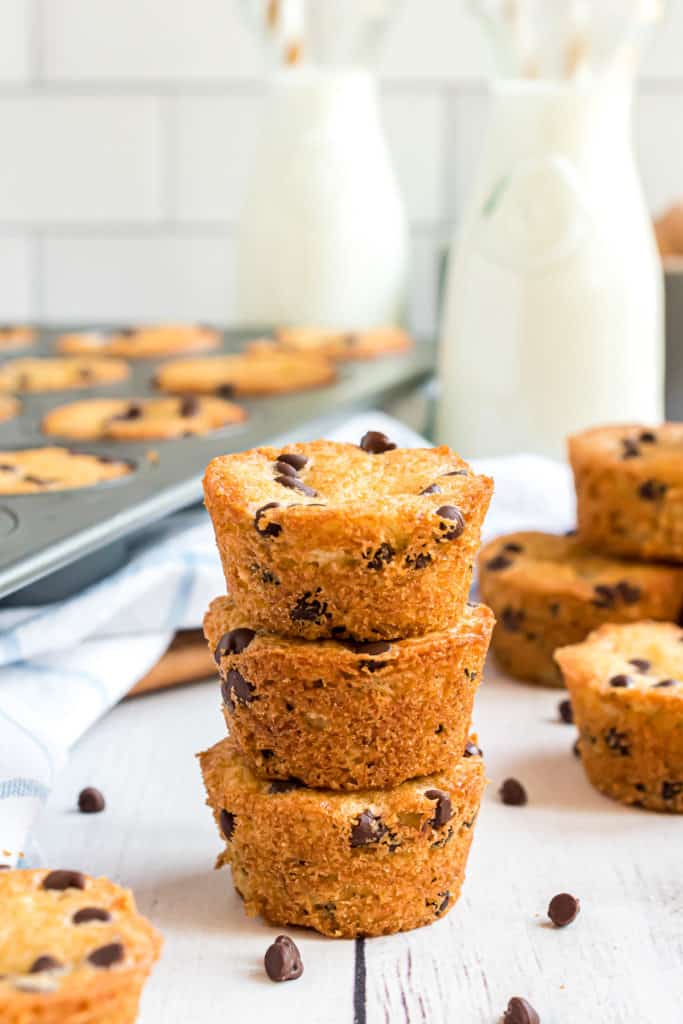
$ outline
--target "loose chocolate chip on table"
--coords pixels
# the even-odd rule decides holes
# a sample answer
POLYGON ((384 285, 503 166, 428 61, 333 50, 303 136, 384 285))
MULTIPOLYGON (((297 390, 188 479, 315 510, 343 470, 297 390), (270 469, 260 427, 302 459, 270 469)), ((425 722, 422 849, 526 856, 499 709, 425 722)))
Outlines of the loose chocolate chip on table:
POLYGON ((609 685, 614 688, 629 688, 632 684, 632 678, 625 674, 617 674, 609 679, 609 685))
POLYGON ((651 663, 648 659, 634 658, 629 660, 629 664, 636 668, 639 672, 643 673, 647 673, 651 667, 651 663))
POLYGON ((504 554, 500 554, 490 559, 485 565, 485 568, 490 571, 501 571, 511 566, 513 563, 512 559, 508 558, 504 554))
POLYGON ((396 449, 396 444, 390 441, 385 433, 377 431, 368 431, 362 438, 360 444, 361 449, 372 454, 379 454, 396 449))
POLYGON ((424 488, 422 491, 419 492, 419 496, 433 494, 438 494, 442 493, 442 489, 436 484, 434 483, 424 488))
POLYGON ((561 893, 552 898, 548 907, 548 916, 552 922, 557 927, 564 927, 574 921, 578 914, 580 909, 580 901, 572 895, 567 893, 561 893))
POLYGON ((305 784, 299 779, 292 777, 288 779, 270 781, 269 792, 271 794, 278 794, 285 793, 303 788, 305 788, 305 784))
POLYGON ((558 710, 560 721, 566 724, 573 724, 573 711, 570 699, 564 699, 558 703, 558 710))
POLYGON ((352 826, 351 833, 350 844, 351 848, 356 848, 379 843, 388 830, 382 821, 380 817, 376 816, 369 810, 365 810, 358 815, 358 820, 356 824, 352 826))
POLYGON ((527 794, 525 789, 519 781, 513 778, 507 778, 502 784, 499 790, 499 794, 503 804, 511 806, 521 806, 527 804, 527 794))
POLYGON ((61 962, 54 957, 49 955, 43 955, 36 959, 31 966, 28 973, 34 974, 61 968, 63 966, 61 962))
POLYGON ((114 942, 100 947, 96 949, 88 955, 88 961, 94 966, 102 968, 107 968, 122 961, 125 956, 124 946, 118 942, 114 942))
POLYGON ((85 889, 86 881, 85 875, 81 872, 68 870, 56 870, 47 874, 43 880, 42 884, 42 888, 46 890, 65 890, 69 888, 73 888, 81 890, 85 889))
POLYGON ((298 471, 288 463, 277 461, 274 466, 275 472, 280 475, 296 477, 298 475, 298 471))
POLYGON ((181 401, 179 412, 181 416, 187 418, 196 416, 200 410, 200 404, 197 396, 185 396, 181 401))
POLYGON ((246 627, 238 627, 227 632, 220 639, 215 649, 214 658, 217 664, 226 654, 237 654, 241 653, 249 646, 255 635, 255 631, 246 627))
POLYGON ((656 501, 664 497, 668 489, 666 484, 651 479, 644 482, 638 489, 638 494, 643 500, 656 501))
POLYGON ((282 453, 277 458, 276 462, 286 464, 290 466, 298 472, 300 470, 307 464, 308 458, 302 455, 295 453, 282 453))
POLYGON ((451 540, 456 539, 461 535, 464 530, 465 524, 462 514, 456 506, 448 505, 440 506, 436 511, 436 515, 454 524, 446 529, 445 524, 440 524, 443 531, 445 531, 443 535, 444 539, 451 540))
POLYGON ((435 813, 428 823, 434 828, 441 828, 450 820, 453 814, 451 802, 449 794, 441 790, 435 789, 426 790, 424 795, 427 799, 436 801, 435 813))
POLYGON ((658 682, 654 684, 653 688, 669 688, 676 685, 678 681, 671 679, 666 679, 658 682))
POLYGON ((268 522, 265 527, 261 527, 260 522, 263 515, 270 509, 279 508, 279 503, 275 502, 270 502, 257 510, 254 519, 254 525, 257 532, 263 537, 276 537, 281 533, 282 529, 281 524, 273 522, 268 522))
POLYGON ((303 974, 303 966, 299 950, 293 941, 287 936, 282 935, 277 937, 273 944, 269 946, 264 957, 264 965, 266 973, 270 979, 276 982, 295 980, 303 974))
POLYGON ((219 820, 221 831, 226 840, 229 841, 232 839, 234 833, 236 817, 232 812, 222 809, 219 816, 219 820))
POLYGON ((540 1016, 527 1000, 521 997, 513 997, 509 1000, 508 1005, 503 1017, 503 1024, 540 1024, 540 1016))
POLYGON ((78 910, 72 917, 72 923, 76 925, 88 923, 95 921, 104 922, 108 922, 112 919, 109 911, 103 908, 97 907, 85 907, 78 910))
POLYGON ((78 799, 78 807, 80 812, 90 814, 99 813, 105 809, 106 804, 104 796, 99 790, 94 787, 86 787, 80 793, 78 799))
POLYGON ((463 757, 479 756, 483 756, 483 753, 480 747, 472 742, 468 742, 465 746, 463 753, 463 757))
POLYGON ((318 492, 307 485, 296 476, 280 475, 275 478, 275 482, 290 489, 294 489, 310 497, 318 496, 318 492))

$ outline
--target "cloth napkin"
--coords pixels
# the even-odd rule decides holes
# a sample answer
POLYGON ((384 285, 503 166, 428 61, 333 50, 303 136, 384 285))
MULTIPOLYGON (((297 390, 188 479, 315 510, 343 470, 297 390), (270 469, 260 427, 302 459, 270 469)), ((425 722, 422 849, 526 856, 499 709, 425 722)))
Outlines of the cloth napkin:
MULTIPOLYGON (((140 535, 131 546, 126 566, 71 598, 45 607, 0 610, 0 863, 14 864, 22 860, 31 828, 70 749, 92 724, 127 693, 165 651, 176 630, 199 627, 210 600, 225 588, 210 521, 202 508, 174 515, 140 535)), ((519 455, 475 462, 475 468, 494 477, 496 488, 486 527, 485 537, 520 529, 564 530, 573 524, 573 491, 566 466, 537 456, 519 455)), ((357 442, 367 429, 382 430, 402 447, 426 446, 428 442, 396 420, 378 412, 360 414, 329 434, 333 439, 357 442)))

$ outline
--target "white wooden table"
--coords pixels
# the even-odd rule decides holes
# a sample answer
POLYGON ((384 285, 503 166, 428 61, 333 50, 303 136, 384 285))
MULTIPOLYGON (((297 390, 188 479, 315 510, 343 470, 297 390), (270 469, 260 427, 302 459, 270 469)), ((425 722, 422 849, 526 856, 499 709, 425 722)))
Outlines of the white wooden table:
POLYGON ((465 889, 459 904, 443 921, 413 933, 356 943, 330 940, 292 929, 306 966, 301 980, 276 986, 263 975, 262 956, 276 932, 261 921, 245 918, 226 871, 211 870, 219 844, 204 798, 194 753, 221 737, 218 687, 209 683, 141 698, 117 707, 80 743, 40 822, 35 836, 49 864, 107 874, 134 888, 141 908, 165 934, 165 951, 146 991, 139 1024, 201 1024, 271 1021, 282 1024, 495 1024, 512 994, 526 996, 538 1010, 543 1024, 681 1024, 683 1020, 683 819, 622 808, 592 791, 571 751, 575 730, 557 722, 558 693, 504 681, 490 667, 478 697, 476 721, 491 780, 477 827, 465 889), (549 926, 545 913, 550 897, 563 890, 581 897, 582 910, 575 923, 561 930, 549 926), (108 797, 108 811, 94 817, 74 812, 76 794, 85 785, 98 785, 108 797), (529 805, 521 808, 501 806, 496 787, 505 776, 517 776, 529 790, 529 805))

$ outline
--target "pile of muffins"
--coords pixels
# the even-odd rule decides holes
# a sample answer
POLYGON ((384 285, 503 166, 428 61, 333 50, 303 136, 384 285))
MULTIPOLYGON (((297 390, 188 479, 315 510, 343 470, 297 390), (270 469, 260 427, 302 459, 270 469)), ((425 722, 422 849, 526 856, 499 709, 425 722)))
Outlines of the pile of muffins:
POLYGON ((427 924, 445 915, 458 898, 485 779, 481 753, 470 733, 472 707, 493 625, 490 609, 467 601, 481 527, 492 493, 492 480, 477 475, 448 448, 399 450, 382 433, 369 432, 359 446, 324 441, 256 449, 212 460, 205 475, 205 494, 230 595, 214 599, 204 621, 205 634, 220 671, 223 710, 230 735, 199 756, 210 807, 224 844, 216 866, 231 865, 234 884, 249 914, 261 914, 276 925, 306 925, 332 937, 387 934, 427 924))
POLYGON ((482 550, 479 563, 481 593, 498 617, 492 647, 506 672, 528 681, 567 686, 579 735, 578 749, 590 781, 602 792, 623 802, 661 811, 683 812, 683 556, 683 424, 667 423, 655 429, 634 425, 597 428, 569 437, 569 451, 577 498, 577 531, 565 537, 539 533, 517 533, 498 538, 482 550))

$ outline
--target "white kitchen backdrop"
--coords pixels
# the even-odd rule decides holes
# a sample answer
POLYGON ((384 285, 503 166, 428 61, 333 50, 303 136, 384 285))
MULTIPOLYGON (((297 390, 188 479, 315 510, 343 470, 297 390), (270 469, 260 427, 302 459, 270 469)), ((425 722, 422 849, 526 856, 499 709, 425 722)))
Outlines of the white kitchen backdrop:
MULTIPOLYGON (((0 0, 0 317, 93 322, 110 319, 196 318, 229 322, 234 318, 233 244, 234 230, 257 124, 263 86, 260 50, 239 17, 237 0, 0 0)), ((457 218, 479 151, 486 109, 485 81, 491 62, 486 41, 466 10, 465 0, 406 0, 385 42, 379 67, 383 115, 411 222, 413 262, 411 312, 414 327, 428 332, 435 324, 438 253, 457 218)), ((646 55, 636 109, 636 139, 649 205, 657 211, 683 193, 683 0, 672 0, 668 17, 646 55)))

